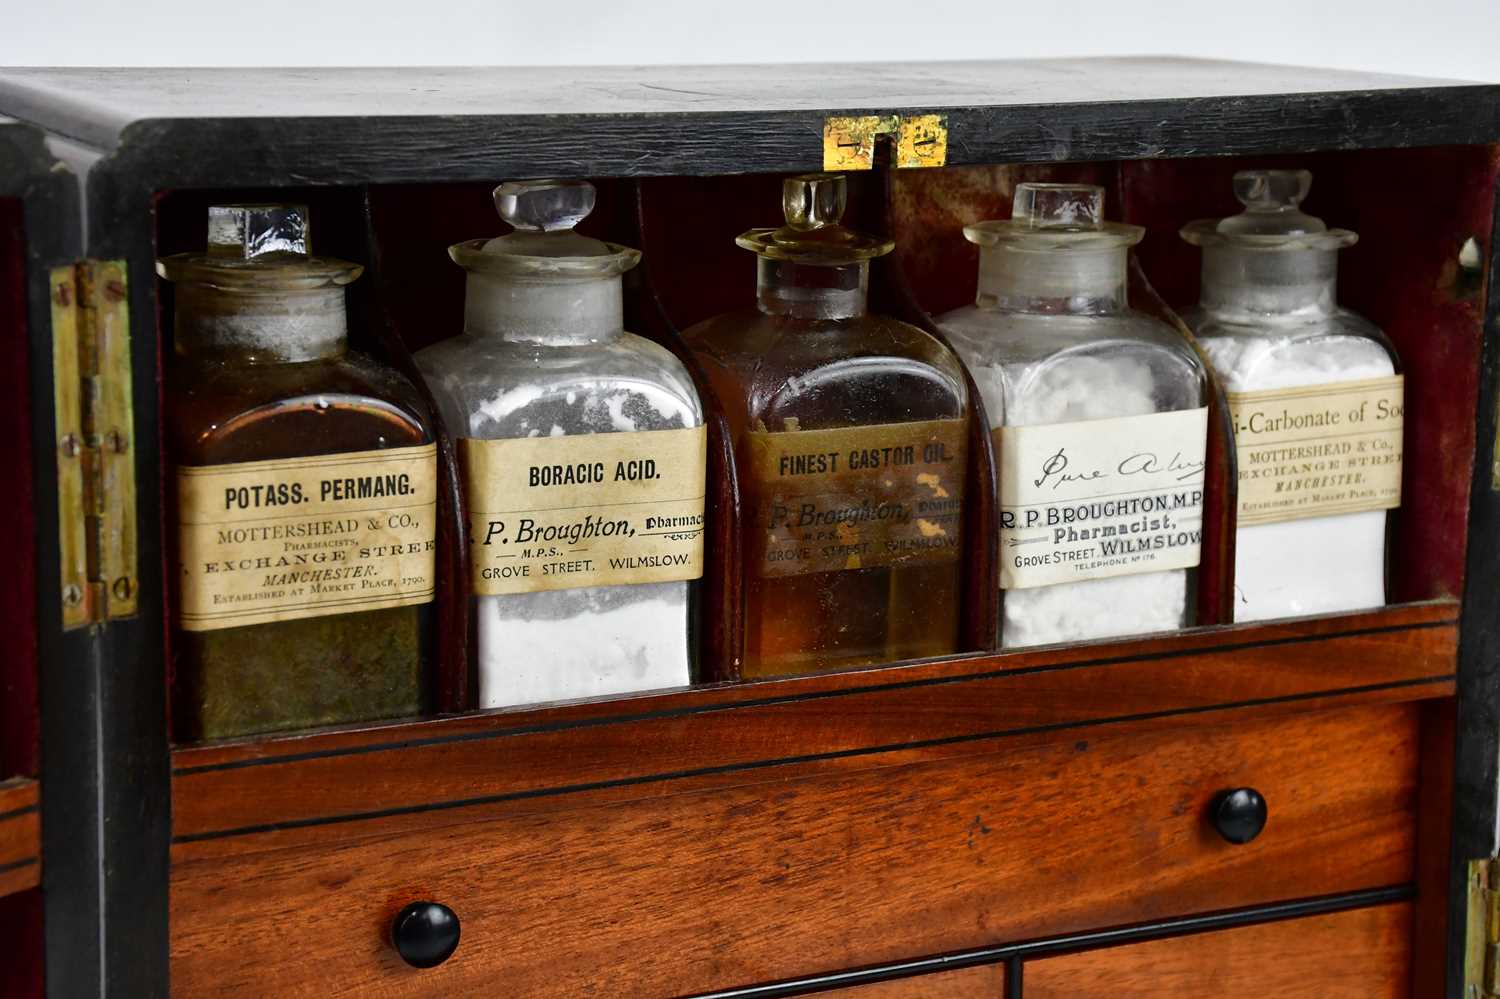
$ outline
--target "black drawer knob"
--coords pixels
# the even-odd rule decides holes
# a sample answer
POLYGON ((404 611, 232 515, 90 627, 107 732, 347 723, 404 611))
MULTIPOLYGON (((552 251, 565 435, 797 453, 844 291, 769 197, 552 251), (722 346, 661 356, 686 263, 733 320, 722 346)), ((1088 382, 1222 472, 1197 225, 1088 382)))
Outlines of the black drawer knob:
POLYGON ((1225 840, 1233 844, 1242 845, 1251 842, 1263 831, 1268 818, 1268 809, 1265 799, 1256 789, 1247 787, 1223 791, 1213 799, 1210 814, 1214 827, 1225 840))
POLYGON ((405 962, 416 968, 432 968, 446 961, 456 950, 460 937, 460 921, 452 909, 438 902, 420 901, 406 905, 396 916, 392 925, 392 940, 398 952, 405 962))

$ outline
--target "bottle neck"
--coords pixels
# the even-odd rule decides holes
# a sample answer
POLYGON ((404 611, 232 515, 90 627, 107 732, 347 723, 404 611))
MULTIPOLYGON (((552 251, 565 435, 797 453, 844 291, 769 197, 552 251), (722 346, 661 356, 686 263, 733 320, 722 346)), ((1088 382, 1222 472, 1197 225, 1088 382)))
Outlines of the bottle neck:
POLYGON ((465 302, 465 331, 470 334, 551 346, 570 346, 600 343, 618 339, 624 334, 622 281, 616 276, 559 279, 554 276, 541 279, 469 271, 465 302))
POLYGON ((806 265, 759 256, 757 299, 760 310, 769 315, 822 320, 844 319, 865 315, 868 308, 868 261, 836 265, 806 265))
POLYGON ((176 351, 184 356, 234 360, 245 363, 289 363, 335 358, 348 352, 344 288, 331 286, 307 290, 245 291, 227 292, 205 284, 189 283, 176 284, 174 330, 176 351))
POLYGON ((1125 308, 1127 253, 1120 249, 1052 251, 1023 250, 1001 244, 982 248, 976 302, 980 308, 1014 312, 1089 315, 1116 312, 1125 308))
POLYGON ((1337 252, 1332 250, 1300 250, 1260 251, 1219 246, 1205 247, 1202 258, 1201 306, 1208 312, 1223 316, 1292 316, 1330 314, 1336 310, 1337 252))

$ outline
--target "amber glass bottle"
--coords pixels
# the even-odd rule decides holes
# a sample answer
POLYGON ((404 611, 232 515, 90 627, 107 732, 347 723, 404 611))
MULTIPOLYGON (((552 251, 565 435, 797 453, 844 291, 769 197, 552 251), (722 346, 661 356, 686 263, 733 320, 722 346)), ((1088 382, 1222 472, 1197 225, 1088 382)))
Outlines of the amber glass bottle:
POLYGON ((174 735, 183 741, 415 714, 424 709, 428 608, 433 596, 435 448, 415 390, 402 375, 348 349, 344 287, 362 272, 354 263, 306 256, 306 210, 295 206, 227 206, 210 209, 208 252, 164 258, 158 272, 175 285, 175 353, 168 373, 167 436, 177 484, 173 513, 178 523, 173 560, 174 735))
POLYGON ((744 499, 746 677, 787 674, 952 653, 957 646, 961 567, 961 509, 969 405, 959 363, 939 341, 916 327, 867 312, 868 260, 891 250, 892 243, 850 231, 839 224, 846 198, 843 176, 811 175, 785 181, 785 227, 746 232, 737 242, 759 254, 758 308, 709 319, 685 333, 727 412, 735 439, 744 499))

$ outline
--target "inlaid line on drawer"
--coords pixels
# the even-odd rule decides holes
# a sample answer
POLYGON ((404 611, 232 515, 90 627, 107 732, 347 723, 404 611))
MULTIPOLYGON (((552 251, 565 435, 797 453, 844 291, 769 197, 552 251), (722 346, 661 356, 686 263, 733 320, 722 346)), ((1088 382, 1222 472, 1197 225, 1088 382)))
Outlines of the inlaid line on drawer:
POLYGON ((1017 968, 1023 960, 1125 945, 1339 913, 1410 901, 1417 894, 1411 885, 1394 886, 1171 919, 1005 945, 851 971, 699 994, 693 999, 780 999, 811 994, 827 989, 903 979, 979 965, 1007 962, 1017 968))
POLYGON ((1454 676, 1447 674, 1362 687, 1342 688, 1165 711, 1113 716, 1080 721, 959 735, 949 737, 760 760, 558 786, 536 788, 358 812, 313 817, 177 835, 172 842, 180 844, 377 819, 595 791, 896 752, 925 749, 968 742, 1016 737, 1226 711, 1242 710, 1321 699, 1451 683, 1454 676))

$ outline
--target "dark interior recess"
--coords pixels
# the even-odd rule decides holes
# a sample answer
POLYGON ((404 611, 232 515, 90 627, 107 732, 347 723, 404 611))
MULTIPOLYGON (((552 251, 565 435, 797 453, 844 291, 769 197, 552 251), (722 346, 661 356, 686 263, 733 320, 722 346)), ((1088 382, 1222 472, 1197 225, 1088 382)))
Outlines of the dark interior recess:
MULTIPOLYGON (((1132 304, 1168 318, 1197 298, 1199 252, 1176 235, 1188 221, 1237 211, 1229 184, 1233 171, 1251 166, 1304 166, 1315 173, 1307 210, 1361 235, 1341 259, 1339 300, 1379 324, 1397 345, 1407 377, 1408 444, 1402 509, 1396 520, 1391 596, 1393 603, 1455 597, 1462 591, 1469 481, 1452 471, 1473 466, 1484 282, 1458 260, 1470 238, 1487 255, 1500 147, 1470 146, 1266 157, 1179 159, 1079 164, 1038 164, 886 171, 851 176, 850 225, 887 230, 898 242, 897 252, 871 269, 871 306, 918 324, 973 300, 979 251, 961 237, 964 223, 1008 216, 1014 184, 1026 180, 1076 180, 1106 185, 1108 215, 1147 227, 1132 280, 1132 304)), ((157 199, 157 249, 161 255, 201 248, 206 207, 227 201, 298 201, 312 208, 314 252, 365 263, 367 274, 349 288, 352 345, 414 373, 410 353, 462 331, 464 272, 446 255, 449 244, 504 232, 485 183, 171 191, 157 199)), ((780 224, 780 175, 597 179, 598 208, 580 228, 589 235, 643 249, 643 264, 626 275, 627 328, 666 344, 696 368, 680 341, 680 331, 703 319, 754 301, 755 258, 733 238, 750 227, 780 224)), ((736 679, 739 642, 739 492, 721 410, 705 393, 710 416, 709 559, 702 594, 701 681, 736 679)), ((445 713, 473 708, 476 688, 467 665, 467 600, 456 598, 467 572, 462 506, 450 434, 442 435, 438 711, 445 713)), ((965 642, 973 650, 989 648, 994 640, 996 546, 971 540, 994 535, 993 455, 972 446, 965 642)), ((1224 588, 1233 575, 1228 428, 1216 422, 1219 507, 1208 510, 1199 624, 1228 621, 1224 588)), ((158 281, 163 351, 170 350, 171 286, 158 281)), ((0 203, 7 239, 14 239, 13 210, 0 203)), ((0 280, 14 288, 16 275, 4 270, 0 280)), ((981 420, 974 436, 989 439, 981 420)))
POLYGON ((32 888, 12 895, 0 896, 0 939, 5 940, 5 959, 0 962, 0 994, 11 997, 43 996, 43 968, 44 954, 42 892, 41 888, 32 888))
POLYGON ((0 659, 0 780, 19 775, 36 776, 39 764, 39 730, 37 618, 35 516, 32 500, 32 419, 27 328, 26 246, 21 199, 0 198, 0 329, 6 332, 0 339, 0 440, 5 440, 6 487, 0 495, 0 547, 7 555, 7 570, 0 578, 0 627, 7 636, 6 655, 0 659))

